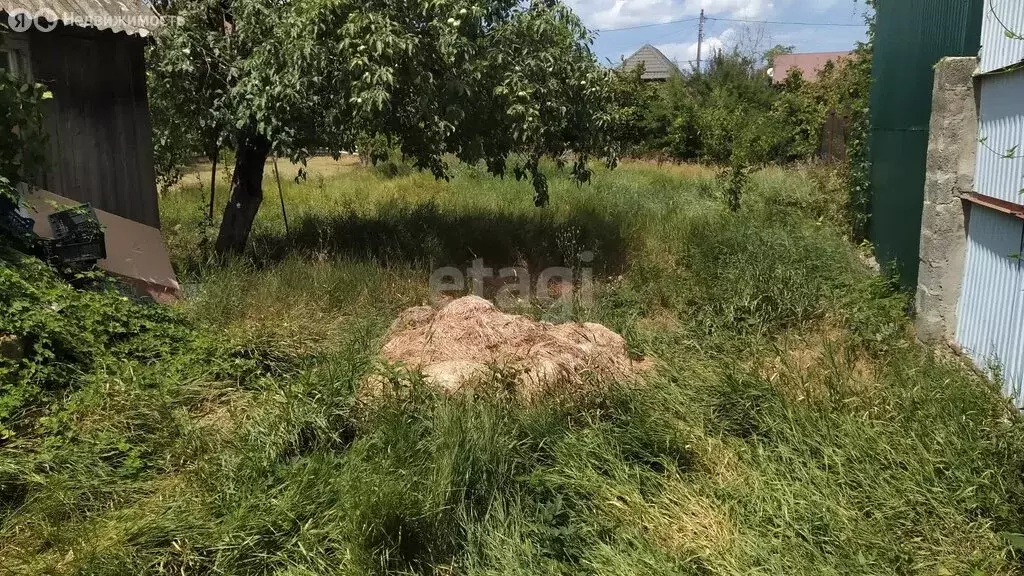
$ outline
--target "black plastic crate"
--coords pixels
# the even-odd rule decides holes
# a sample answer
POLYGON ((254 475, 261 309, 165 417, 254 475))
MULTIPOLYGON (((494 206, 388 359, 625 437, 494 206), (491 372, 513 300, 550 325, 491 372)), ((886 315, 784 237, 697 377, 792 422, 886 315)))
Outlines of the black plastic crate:
POLYGON ((14 202, 6 198, 0 197, 0 229, 15 237, 20 238, 32 235, 35 221, 31 218, 26 217, 19 214, 18 207, 14 202))
POLYGON ((48 217, 54 236, 57 240, 71 239, 81 241, 91 241, 98 236, 102 242, 103 230, 93 208, 87 203, 63 211, 52 213, 48 217))
POLYGON ((60 240, 54 240, 48 243, 46 250, 49 259, 56 264, 80 266, 88 266, 94 264, 99 260, 106 258, 106 254, 104 238, 100 238, 88 241, 60 240))
POLYGON ((0 228, 15 236, 20 237, 32 234, 35 222, 32 218, 24 217, 19 214, 15 211, 0 211, 0 228))

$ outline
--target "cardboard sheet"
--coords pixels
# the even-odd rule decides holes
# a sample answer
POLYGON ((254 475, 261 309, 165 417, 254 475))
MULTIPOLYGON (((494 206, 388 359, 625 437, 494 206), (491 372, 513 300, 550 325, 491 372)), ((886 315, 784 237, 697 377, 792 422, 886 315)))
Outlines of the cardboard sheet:
MULTIPOLYGON (((104 228, 107 258, 98 262, 100 268, 121 278, 142 293, 147 294, 160 303, 177 300, 180 296, 180 289, 159 229, 100 210, 95 208, 96 216, 104 228)), ((43 237, 52 239, 53 235, 47 216, 66 207, 78 206, 82 203, 39 189, 28 192, 25 199, 30 208, 29 216, 35 220, 34 232, 43 237)))

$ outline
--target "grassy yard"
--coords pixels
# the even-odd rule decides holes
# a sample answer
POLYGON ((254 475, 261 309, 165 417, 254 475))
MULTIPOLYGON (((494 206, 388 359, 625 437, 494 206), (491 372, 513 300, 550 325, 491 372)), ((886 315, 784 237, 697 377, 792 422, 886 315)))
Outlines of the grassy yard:
MULTIPOLYGON (((137 305, 112 294, 81 295, 56 282, 45 270, 5 252, 0 294, 40 305, 31 317, 0 329, 48 343, 51 356, 35 354, 0 373, 16 383, 0 407, 7 440, 0 440, 0 574, 226 574, 297 576, 340 574, 852 574, 992 575, 1024 572, 1005 535, 1024 529, 1024 426, 994 387, 949 354, 916 345, 906 313, 910 299, 864 266, 857 250, 837 232, 842 199, 830 196, 808 172, 772 169, 755 174, 740 214, 728 214, 711 170, 634 164, 596 173, 593 184, 579 188, 551 166, 551 207, 533 209, 529 183, 495 179, 472 167, 460 167, 450 184, 397 167, 373 169, 318 159, 304 183, 290 181, 295 169, 281 166, 290 232, 285 234, 271 170, 249 256, 223 267, 208 258, 213 231, 203 226, 207 187, 193 175, 161 198, 164 231, 188 298, 172 311, 137 305), (606 382, 584 393, 552 392, 529 400, 515 396, 499 373, 472 393, 446 397, 423 386, 419 376, 379 365, 380 339, 400 309, 430 300, 426 277, 438 266, 466 267, 476 257, 495 268, 517 265, 535 269, 575 262, 586 249, 595 252, 596 299, 571 311, 572 319, 600 322, 624 335, 632 352, 654 360, 654 368, 637 382, 606 382), (395 385, 383 397, 367 399, 355 391, 374 372, 395 385)), ((532 304, 526 313, 560 320, 565 312, 532 304)))

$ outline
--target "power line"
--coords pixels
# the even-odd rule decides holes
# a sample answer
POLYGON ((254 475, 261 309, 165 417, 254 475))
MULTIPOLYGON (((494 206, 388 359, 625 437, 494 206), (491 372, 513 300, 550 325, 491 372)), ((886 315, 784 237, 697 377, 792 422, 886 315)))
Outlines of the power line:
POLYGON ((657 23, 644 24, 617 28, 597 29, 594 31, 599 32, 614 32, 662 26, 696 21, 700 19, 696 17, 694 18, 690 18, 657 23))
POLYGON ((680 32, 677 30, 668 30, 667 32, 661 33, 654 33, 646 39, 646 43, 653 45, 656 45, 667 39, 671 38, 675 38, 679 36, 680 32))
MULTIPOLYGON (((862 28, 868 26, 865 24, 843 23, 826 23, 791 21, 777 21, 742 19, 718 18, 709 16, 704 19, 726 22, 780 25, 805 26, 834 27, 857 27, 862 28)), ((701 17, 693 17, 684 19, 615 28, 596 29, 595 32, 613 32, 624 31, 691 22, 699 21, 701 17)))
POLYGON ((751 23, 756 24, 788 25, 803 26, 836 27, 866 27, 866 24, 840 23, 824 23, 808 22, 786 21, 753 20, 745 19, 735 19, 723 18, 707 17, 708 20, 713 20, 725 22, 751 23))

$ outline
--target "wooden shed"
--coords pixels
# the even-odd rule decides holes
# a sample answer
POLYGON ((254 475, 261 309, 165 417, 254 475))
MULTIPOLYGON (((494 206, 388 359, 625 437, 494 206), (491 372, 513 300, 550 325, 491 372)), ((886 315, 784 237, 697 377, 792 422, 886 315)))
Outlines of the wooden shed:
POLYGON ((53 234, 45 217, 57 206, 90 202, 105 230, 106 258, 98 262, 99 267, 121 278, 158 301, 177 297, 180 291, 160 231, 150 116, 146 92, 145 45, 150 32, 161 25, 161 20, 145 0, 0 0, 0 16, 11 29, 0 34, 0 69, 10 70, 26 79, 45 85, 51 94, 43 110, 49 148, 46 173, 30 185, 25 201, 35 214, 35 232, 45 237, 53 234))
POLYGON ((146 3, 136 0, 0 0, 0 15, 12 31, 4 34, 0 48, 0 68, 5 67, 46 86, 53 96, 44 110, 50 150, 47 172, 36 185, 55 194, 92 205, 107 212, 157 228, 159 221, 150 118, 147 104, 144 47, 152 26, 159 24, 159 19, 146 3))

